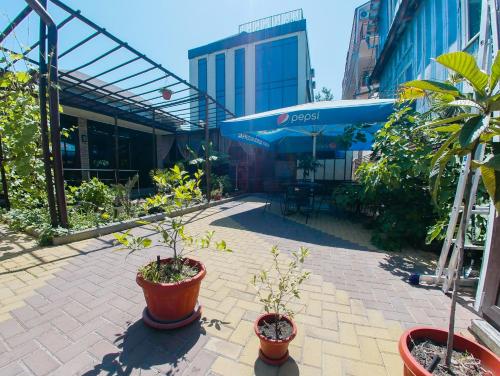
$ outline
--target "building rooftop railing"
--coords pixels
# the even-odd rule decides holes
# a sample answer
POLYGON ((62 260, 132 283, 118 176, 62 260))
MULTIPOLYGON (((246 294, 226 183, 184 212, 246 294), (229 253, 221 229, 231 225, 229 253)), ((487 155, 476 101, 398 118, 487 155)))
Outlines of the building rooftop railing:
POLYGON ((269 28, 282 25, 289 23, 298 21, 303 20, 303 9, 297 9, 291 11, 267 17, 239 25, 239 33, 245 32, 250 33, 269 28))

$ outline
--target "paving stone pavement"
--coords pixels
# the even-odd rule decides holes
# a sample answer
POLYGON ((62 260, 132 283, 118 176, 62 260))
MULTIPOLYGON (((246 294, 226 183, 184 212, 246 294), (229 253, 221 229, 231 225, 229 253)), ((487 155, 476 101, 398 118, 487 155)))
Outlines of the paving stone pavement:
MULTIPOLYGON (((10 245, 8 258, 0 253, 0 306, 4 315, 0 327, 0 375, 151 375, 401 375, 401 364, 397 351, 397 340, 405 326, 423 324, 443 326, 449 299, 438 291, 408 286, 403 279, 410 267, 398 256, 370 251, 364 246, 335 237, 331 234, 263 210, 263 203, 254 196, 192 214, 191 232, 214 229, 216 239, 225 239, 233 253, 204 250, 192 255, 205 263, 208 271, 200 293, 200 301, 204 308, 203 319, 198 323, 175 331, 161 332, 146 327, 140 318, 144 305, 143 293, 135 283, 136 269, 159 254, 166 256, 168 251, 159 247, 126 257, 114 247, 112 235, 61 247, 37 248, 26 238, 16 239, 16 250, 10 245), (253 332, 253 321, 262 310, 253 287, 249 283, 252 274, 269 265, 272 244, 278 244, 285 252, 305 244, 312 251, 306 266, 313 274, 305 285, 301 300, 294 303, 299 331, 290 348, 291 359, 280 368, 270 367, 257 360, 258 341, 253 332), (7 282, 26 279, 24 286, 7 282)), ((458 312, 458 326, 465 329, 473 314, 461 306, 458 312)), ((139 227, 134 233, 149 234, 149 230, 139 227)), ((9 242, 0 243, 0 252, 9 247, 9 242)), ((157 234, 151 234, 154 241, 158 240, 157 234)))

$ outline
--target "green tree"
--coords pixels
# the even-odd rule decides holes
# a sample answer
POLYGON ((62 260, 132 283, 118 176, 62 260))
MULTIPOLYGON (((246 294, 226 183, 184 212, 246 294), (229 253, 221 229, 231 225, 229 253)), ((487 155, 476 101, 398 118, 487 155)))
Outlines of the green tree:
POLYGON ((427 97, 430 101, 431 109, 442 115, 424 124, 426 128, 433 132, 438 132, 446 135, 444 142, 434 145, 436 150, 431 161, 432 170, 430 175, 433 185, 433 196, 437 195, 443 174, 448 165, 457 163, 460 158, 465 156, 465 166, 466 180, 462 214, 456 243, 458 247, 457 267, 453 277, 453 290, 447 347, 446 366, 450 367, 453 348, 454 324, 458 285, 463 262, 464 248, 469 207, 469 194, 472 188, 472 174, 475 169, 480 169, 483 183, 497 209, 500 210, 500 155, 497 148, 493 143, 495 136, 500 136, 500 118, 493 114, 500 109, 500 91, 498 87, 500 76, 500 53, 494 60, 489 75, 479 68, 473 56, 463 52, 455 52, 439 56, 436 61, 450 70, 452 74, 450 82, 445 83, 427 80, 415 80, 403 84, 401 98, 404 100, 427 97), (471 92, 463 92, 458 88, 462 85, 472 88, 471 92), (479 156, 480 160, 472 160, 479 156))
POLYGON ((334 99, 334 97, 331 90, 326 87, 322 87, 320 91, 317 93, 316 93, 314 98, 316 102, 321 101, 330 101, 334 99))

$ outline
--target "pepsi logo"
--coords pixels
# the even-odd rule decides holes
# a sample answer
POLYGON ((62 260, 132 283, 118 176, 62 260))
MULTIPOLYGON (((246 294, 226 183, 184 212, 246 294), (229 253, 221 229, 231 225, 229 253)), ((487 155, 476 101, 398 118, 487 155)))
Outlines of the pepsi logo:
POLYGON ((288 121, 289 117, 290 116, 286 113, 284 113, 280 115, 279 116, 277 120, 277 124, 280 125, 288 121))

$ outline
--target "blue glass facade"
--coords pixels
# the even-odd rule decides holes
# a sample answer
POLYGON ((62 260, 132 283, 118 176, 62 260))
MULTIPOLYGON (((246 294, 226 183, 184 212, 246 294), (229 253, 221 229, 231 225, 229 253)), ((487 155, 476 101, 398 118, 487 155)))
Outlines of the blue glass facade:
MULTIPOLYGON (((225 72, 225 53, 221 53, 216 55, 216 101, 223 106, 225 106, 225 72)), ((217 123, 221 121, 225 120, 225 114, 224 110, 217 106, 216 115, 217 123)))
POLYGON ((459 50, 470 44, 466 51, 474 53, 477 45, 474 41, 474 37, 479 30, 480 12, 478 5, 481 0, 464 0, 467 17, 463 23, 464 10, 459 7, 459 0, 422 0, 416 11, 409 11, 403 18, 398 16, 398 11, 403 12, 401 2, 397 0, 381 0, 378 17, 378 27, 380 44, 378 52, 378 59, 385 53, 383 62, 376 70, 374 79, 380 83, 380 97, 394 97, 398 87, 403 82, 418 78, 441 80, 447 79, 447 71, 436 63, 432 59, 446 52, 459 50), (390 48, 386 46, 391 27, 395 29, 401 27, 393 23, 404 22, 404 31, 391 43, 390 48), (463 30, 462 25, 468 29, 463 30))
POLYGON ((298 43, 296 36, 260 44, 255 47, 255 112, 260 112, 289 106, 296 105, 298 101, 298 43))
MULTIPOLYGON (((201 91, 206 92, 207 90, 207 60, 204 58, 198 60, 198 87, 201 91)), ((206 98, 200 98, 199 103, 198 112, 198 116, 199 120, 205 120, 205 112, 206 98)))
POLYGON ((244 47, 239 49, 235 50, 235 109, 235 115, 239 117, 245 115, 245 51, 244 47))

